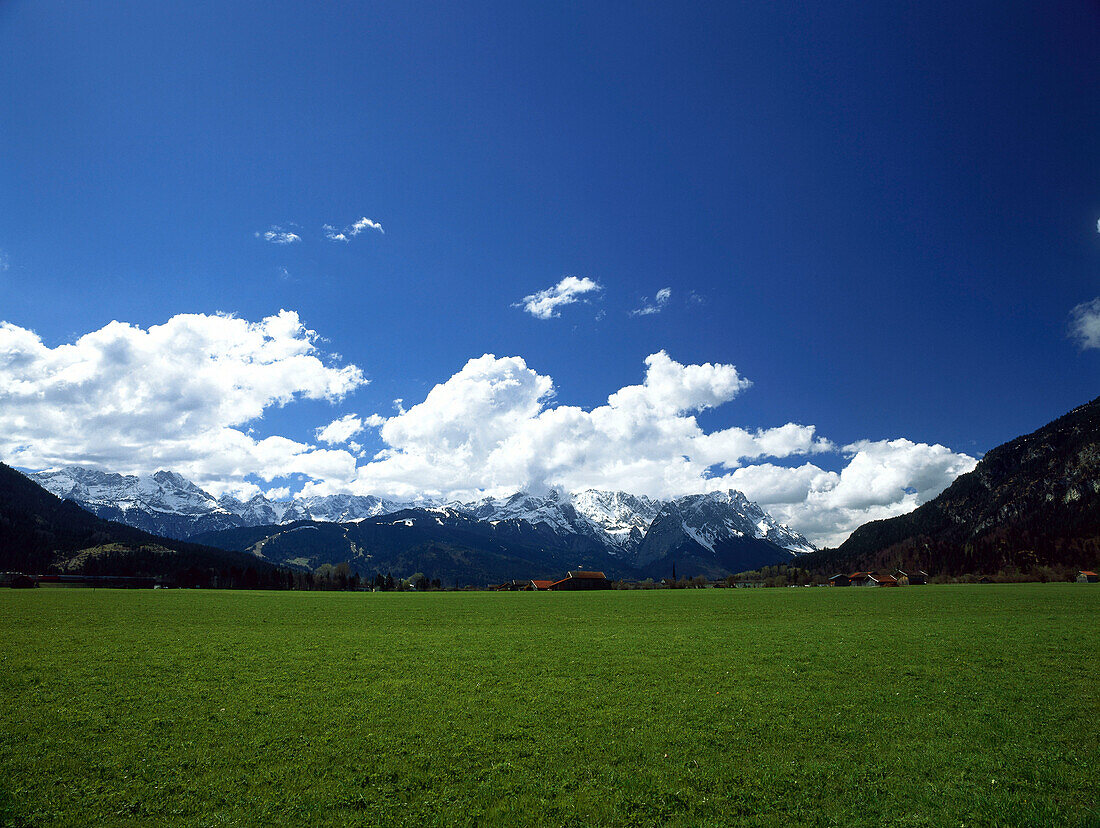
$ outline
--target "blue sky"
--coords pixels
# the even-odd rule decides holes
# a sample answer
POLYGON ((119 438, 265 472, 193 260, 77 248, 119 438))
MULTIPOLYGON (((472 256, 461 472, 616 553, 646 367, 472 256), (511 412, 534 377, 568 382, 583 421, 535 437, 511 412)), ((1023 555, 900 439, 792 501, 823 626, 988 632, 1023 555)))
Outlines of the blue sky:
MULTIPOLYGON (((554 387, 539 403, 496 400, 520 420, 561 405, 592 411, 620 389, 644 382, 647 356, 665 351, 673 364, 733 366, 748 388, 715 373, 660 425, 692 416, 703 433, 812 425, 831 450, 798 441, 752 462, 839 474, 850 466, 860 441, 944 447, 928 480, 919 462, 888 484, 898 491, 817 524, 801 507, 754 492, 779 513, 833 539, 858 518, 913 507, 981 453, 1096 396, 1100 354, 1100 198, 1100 13, 1094 3, 755 4, 35 3, 11 0, 0 9, 0 261, 0 318, 9 324, 7 395, 29 348, 39 356, 22 383, 57 377, 56 350, 117 320, 144 332, 183 314, 231 314, 254 325, 290 310, 314 336, 284 331, 286 342, 309 340, 318 364, 252 391, 261 416, 206 423, 333 452, 348 446, 318 442, 315 429, 345 415, 392 417, 396 398, 409 410, 483 354, 523 358, 524 368, 496 362, 477 376, 554 387), (597 285, 544 320, 523 310, 523 300, 571 276, 597 285), (378 223, 341 242, 325 238, 362 218, 378 223), (370 383, 334 379, 351 365, 370 383), (264 232, 292 233, 290 244, 269 243, 264 232)), ((136 471, 156 460, 157 424, 133 421, 56 440, 28 425, 51 419, 9 396, 13 432, 0 459, 26 466, 79 461, 136 471)), ((539 443, 507 429, 465 440, 426 424, 410 437, 411 420, 355 433, 357 467, 382 449, 436 463, 438 445, 539 443)), ((259 478, 242 466, 204 473, 201 456, 181 457, 181 466, 213 488, 247 480, 262 487, 351 486, 346 471, 328 476, 312 466, 259 478)), ((457 481, 454 490, 604 478, 560 470, 589 461, 583 445, 543 481, 523 463, 489 481, 457 481)), ((48 413, 105 403, 70 384, 48 413)), ((750 463, 701 451, 709 480, 750 463)), ((159 402, 178 411, 200 403, 163 388, 159 402)), ((106 346, 81 371, 100 371, 118 350, 106 346)), ((451 411, 480 420, 479 412, 450 400, 451 411)), ((359 488, 386 479, 356 474, 359 488)), ((139 375, 156 363, 130 360, 139 375)))

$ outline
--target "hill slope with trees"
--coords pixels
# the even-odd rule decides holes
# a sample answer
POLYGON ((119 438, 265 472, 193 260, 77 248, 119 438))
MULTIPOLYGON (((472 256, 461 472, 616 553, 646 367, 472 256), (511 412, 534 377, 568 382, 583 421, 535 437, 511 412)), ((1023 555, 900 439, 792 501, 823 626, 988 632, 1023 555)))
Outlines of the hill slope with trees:
POLYGON ((861 525, 843 545, 804 556, 799 566, 819 571, 844 572, 869 569, 920 568, 934 574, 957 575, 968 573, 1027 573, 1042 567, 1069 569, 1100 566, 1100 397, 1033 432, 988 451, 972 472, 962 475, 938 497, 906 515, 861 525))
POLYGON ((231 582, 241 581, 241 585, 259 585, 274 578, 275 568, 249 555, 160 537, 134 528, 96 517, 73 502, 60 499, 7 465, 0 463, 0 569, 35 574, 58 572, 73 574, 140 576, 175 576, 189 572, 188 580, 201 583, 212 575, 222 575, 231 582))

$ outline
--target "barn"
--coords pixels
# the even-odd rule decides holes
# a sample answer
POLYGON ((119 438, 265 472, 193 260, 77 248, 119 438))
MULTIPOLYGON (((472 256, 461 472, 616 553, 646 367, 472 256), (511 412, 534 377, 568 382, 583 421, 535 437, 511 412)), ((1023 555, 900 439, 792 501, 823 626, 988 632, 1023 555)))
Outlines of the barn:
POLYGON ((893 587, 899 587, 899 581, 889 574, 872 574, 868 576, 869 583, 866 586, 893 587))
POLYGON ((547 589, 568 591, 583 590, 602 590, 611 589, 611 583, 601 571, 570 571, 565 578, 549 585, 547 589))
POLYGON ((894 575, 900 586, 923 585, 927 585, 928 573, 922 570, 918 570, 908 573, 899 569, 894 575))
POLYGON ((1092 571, 1080 571, 1076 579, 1077 583, 1095 583, 1100 582, 1100 575, 1092 571))

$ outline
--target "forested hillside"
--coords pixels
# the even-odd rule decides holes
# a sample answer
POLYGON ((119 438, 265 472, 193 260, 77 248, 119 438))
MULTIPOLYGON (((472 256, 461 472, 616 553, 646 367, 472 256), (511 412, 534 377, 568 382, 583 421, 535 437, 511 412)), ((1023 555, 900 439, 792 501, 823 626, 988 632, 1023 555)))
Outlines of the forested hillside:
POLYGON ((863 569, 920 568, 929 572, 953 575, 968 573, 1027 572, 1041 567, 1070 568, 1094 568, 1100 565, 1100 397, 1028 435, 1017 438, 988 452, 973 471, 960 477, 938 497, 909 514, 864 525, 837 549, 825 549, 802 558, 801 567, 823 571, 847 571, 863 569))

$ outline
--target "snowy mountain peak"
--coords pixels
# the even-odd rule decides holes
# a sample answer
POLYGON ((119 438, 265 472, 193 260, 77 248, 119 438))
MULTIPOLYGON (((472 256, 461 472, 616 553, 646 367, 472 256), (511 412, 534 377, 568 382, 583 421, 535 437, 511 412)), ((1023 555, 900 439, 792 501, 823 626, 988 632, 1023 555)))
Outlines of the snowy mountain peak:
POLYGON ((620 547, 638 543, 660 511, 663 504, 648 497, 621 492, 612 492, 589 489, 573 495, 573 503, 577 511, 602 528, 620 547))
POLYGON ((682 497, 669 504, 680 514, 685 532, 706 549, 713 551, 716 543, 735 537, 748 537, 767 541, 796 554, 814 551, 813 545, 801 534, 779 523, 756 503, 750 500, 741 492, 734 490, 726 490, 682 497))
POLYGON ((151 475, 129 476, 80 467, 68 467, 31 474, 31 478, 53 493, 75 501, 96 514, 160 534, 182 538, 205 531, 236 526, 279 525, 301 520, 348 523, 411 509, 438 512, 442 516, 456 515, 497 525, 527 524, 557 537, 605 547, 613 556, 629 559, 635 555, 652 528, 660 521, 663 533, 685 536, 713 554, 717 545, 738 537, 763 540, 794 553, 813 551, 813 547, 801 534, 775 521, 768 513, 737 490, 718 491, 663 501, 629 493, 589 489, 572 495, 554 488, 539 494, 523 491, 501 498, 488 497, 471 503, 396 502, 374 496, 343 494, 301 497, 277 502, 258 494, 245 501, 227 494, 216 499, 180 474, 162 469, 151 475))
POLYGON ((79 467, 66 467, 30 475, 33 479, 45 488, 59 496, 74 500, 84 505, 95 505, 148 512, 163 512, 180 515, 196 515, 227 512, 213 497, 176 473, 161 470, 152 475, 122 475, 79 467))

